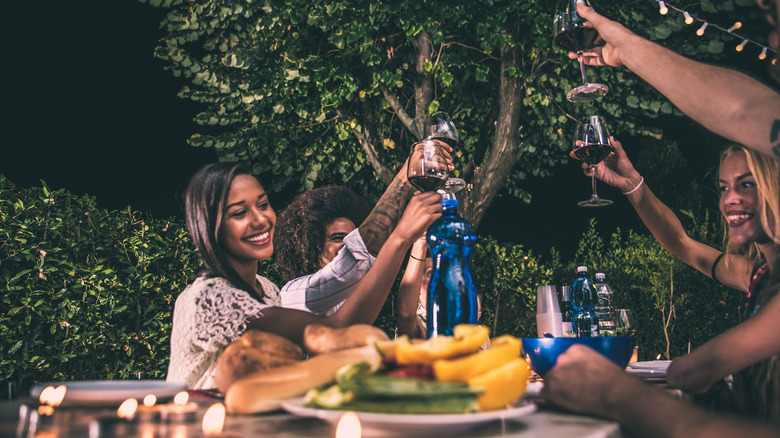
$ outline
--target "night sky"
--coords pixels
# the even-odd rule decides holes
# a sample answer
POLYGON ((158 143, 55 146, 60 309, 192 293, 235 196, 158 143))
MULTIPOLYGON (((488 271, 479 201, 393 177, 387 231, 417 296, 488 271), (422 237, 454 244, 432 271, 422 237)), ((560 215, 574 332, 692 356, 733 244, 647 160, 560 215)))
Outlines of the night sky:
MULTIPOLYGON (((134 0, 45 0, 8 2, 5 6, 3 31, 4 39, 4 140, 0 152, 0 171, 20 187, 36 185, 43 179, 52 189, 65 188, 74 193, 95 195, 101 208, 120 209, 130 206, 158 217, 182 217, 180 193, 195 170, 217 158, 211 150, 200 150, 186 145, 186 138, 199 129, 192 119, 200 107, 175 95, 184 83, 174 78, 151 53, 163 32, 158 28, 165 12, 134 0)), ((615 228, 637 228, 636 214, 618 190, 599 184, 599 195, 617 201, 611 208, 581 209, 575 203, 590 196, 590 181, 582 175, 575 161, 556 168, 553 177, 528 181, 527 187, 535 198, 530 206, 507 198, 496 198, 480 226, 480 233, 489 233, 498 239, 522 243, 538 254, 547 254, 551 245, 566 253, 573 250, 590 217, 595 216, 605 233, 615 228)), ((701 158, 693 147, 688 158, 697 164, 695 171, 704 174, 715 162, 713 156, 701 158)))

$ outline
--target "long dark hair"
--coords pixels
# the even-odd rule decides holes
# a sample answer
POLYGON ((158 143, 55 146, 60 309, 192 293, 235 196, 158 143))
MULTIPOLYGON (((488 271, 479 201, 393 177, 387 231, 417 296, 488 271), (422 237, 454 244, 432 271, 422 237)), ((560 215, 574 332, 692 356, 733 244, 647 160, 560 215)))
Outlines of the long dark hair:
POLYGON ((222 246, 220 231, 223 220, 223 215, 230 188, 234 179, 240 175, 248 175, 253 176, 250 167, 244 163, 233 163, 222 162, 205 165, 197 171, 191 179, 185 193, 185 217, 187 226, 203 264, 198 276, 205 277, 223 277, 235 286, 256 296, 255 289, 243 280, 227 261, 222 246))
POLYGON ((320 256, 324 246, 326 225, 338 218, 347 218, 357 226, 363 222, 371 211, 372 205, 368 200, 344 186, 330 185, 305 191, 300 194, 281 212, 277 221, 274 242, 274 259, 285 282, 301 276, 313 273, 320 269, 320 256))

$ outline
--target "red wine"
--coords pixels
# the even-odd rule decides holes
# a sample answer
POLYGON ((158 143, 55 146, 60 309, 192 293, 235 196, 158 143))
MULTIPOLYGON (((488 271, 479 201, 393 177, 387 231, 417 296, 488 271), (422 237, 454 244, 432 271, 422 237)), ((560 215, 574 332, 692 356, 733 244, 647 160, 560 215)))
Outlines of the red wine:
POLYGON ((593 27, 581 26, 576 26, 565 30, 555 36, 555 43, 566 50, 574 52, 584 51, 592 47, 599 35, 597 30, 593 27))
POLYGON ((614 150, 610 145, 604 144, 589 144, 574 150, 574 155, 589 165, 594 166, 604 160, 614 150))
POLYGON ((408 177, 409 183, 420 190, 425 191, 435 191, 441 187, 442 187, 446 180, 446 178, 439 177, 433 176, 411 176, 413 177, 408 177))
POLYGON ((449 145, 454 150, 458 143, 457 140, 447 137, 434 137, 431 139, 440 141, 445 143, 449 145))

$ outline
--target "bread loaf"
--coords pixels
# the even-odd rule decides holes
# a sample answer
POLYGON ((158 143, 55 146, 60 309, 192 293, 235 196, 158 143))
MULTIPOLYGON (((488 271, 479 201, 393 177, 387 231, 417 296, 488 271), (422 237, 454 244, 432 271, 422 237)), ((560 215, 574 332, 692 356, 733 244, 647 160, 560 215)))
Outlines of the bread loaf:
POLYGON ((218 359, 214 377, 215 383, 220 392, 226 393, 230 385, 237 380, 256 372, 291 364, 302 360, 303 354, 301 347, 285 338, 274 334, 257 330, 249 330, 226 347, 218 359))
POLYGON ((304 347, 307 353, 311 355, 316 355, 345 349, 349 349, 367 345, 373 345, 375 341, 385 341, 390 340, 388 336, 382 329, 366 324, 357 324, 342 328, 336 329, 318 324, 309 324, 304 331, 304 347))

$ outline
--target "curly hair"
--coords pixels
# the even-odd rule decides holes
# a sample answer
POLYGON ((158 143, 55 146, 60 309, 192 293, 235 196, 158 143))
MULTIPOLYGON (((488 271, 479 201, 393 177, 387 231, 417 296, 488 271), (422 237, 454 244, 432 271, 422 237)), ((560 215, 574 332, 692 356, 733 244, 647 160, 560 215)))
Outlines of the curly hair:
POLYGON ((371 211, 372 205, 367 199, 344 186, 329 185, 306 191, 295 197, 279 215, 277 220, 274 241, 275 254, 274 259, 282 278, 286 282, 304 275, 311 274, 320 269, 320 256, 324 247, 326 226, 337 218, 347 218, 357 226, 363 222, 371 211))

